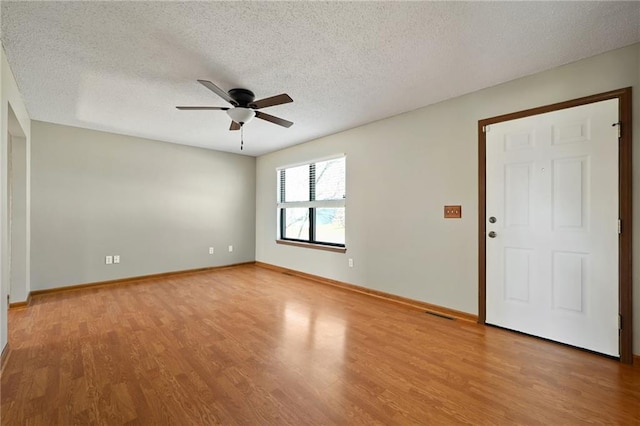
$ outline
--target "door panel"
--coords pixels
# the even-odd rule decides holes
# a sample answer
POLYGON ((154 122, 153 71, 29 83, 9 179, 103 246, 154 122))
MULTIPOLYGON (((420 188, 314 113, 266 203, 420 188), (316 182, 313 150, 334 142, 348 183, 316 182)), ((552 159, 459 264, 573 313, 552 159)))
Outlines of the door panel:
POLYGON ((552 225, 555 230, 584 230, 585 225, 588 224, 588 215, 589 209, 586 208, 585 197, 589 192, 589 159, 586 157, 576 157, 572 158, 566 158, 552 161, 552 178, 553 182, 552 189, 552 201, 553 221, 552 225))
POLYGON ((505 247, 504 252, 505 275, 504 278, 504 297, 506 301, 512 301, 529 303, 530 288, 531 282, 531 264, 532 250, 516 248, 505 247))
POLYGON ((530 224, 529 220, 530 218, 531 183, 532 163, 518 163, 514 164, 509 164, 505 165, 505 212, 505 221, 508 227, 528 227, 530 224))
POLYGON ((486 218, 496 217, 495 223, 486 222, 486 322, 492 324, 615 356, 619 356, 618 339, 618 132, 612 124, 618 122, 618 99, 604 101, 494 124, 486 130, 486 218))

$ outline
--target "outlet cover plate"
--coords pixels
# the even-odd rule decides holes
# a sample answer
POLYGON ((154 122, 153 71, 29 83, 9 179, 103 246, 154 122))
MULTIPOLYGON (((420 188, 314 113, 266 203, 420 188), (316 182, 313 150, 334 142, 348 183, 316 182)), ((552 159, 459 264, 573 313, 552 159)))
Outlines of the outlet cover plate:
POLYGON ((444 218, 461 218, 461 205, 445 205, 444 208, 444 218))

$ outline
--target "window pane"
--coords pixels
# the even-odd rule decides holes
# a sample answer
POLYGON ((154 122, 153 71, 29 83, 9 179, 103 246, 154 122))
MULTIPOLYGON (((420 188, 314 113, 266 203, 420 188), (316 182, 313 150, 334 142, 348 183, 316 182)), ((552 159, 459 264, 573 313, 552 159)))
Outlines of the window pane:
POLYGON ((305 240, 309 239, 309 208, 288 208, 284 209, 285 213, 284 233, 283 238, 288 238, 305 240))
POLYGON ((310 197, 309 165, 297 166, 299 167, 287 168, 285 171, 285 202, 309 201, 310 197))
POLYGON ((340 244, 345 244, 345 208, 316 208, 315 213, 316 241, 320 242, 340 244))
POLYGON ((345 198, 345 157, 341 158, 318 162, 315 167, 315 200, 337 200, 345 198))

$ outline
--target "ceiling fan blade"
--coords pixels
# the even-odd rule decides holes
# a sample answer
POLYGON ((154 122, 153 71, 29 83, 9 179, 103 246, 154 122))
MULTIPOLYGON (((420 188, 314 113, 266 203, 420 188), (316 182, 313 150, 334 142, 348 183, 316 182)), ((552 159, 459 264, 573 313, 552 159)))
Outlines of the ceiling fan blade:
POLYGON ((204 80, 196 80, 200 83, 215 93, 223 99, 229 103, 235 106, 237 106, 237 102, 236 102, 230 97, 228 93, 220 88, 210 81, 204 80))
POLYGON ((229 130, 232 131, 240 130, 241 127, 240 124, 234 121, 232 121, 229 130))
POLYGON ((255 111, 256 117, 273 123, 287 128, 291 127, 293 124, 293 122, 288 121, 259 111, 255 111))
POLYGON ((204 106, 176 106, 177 109, 182 110, 228 110, 231 108, 225 107, 204 106))
POLYGON ((274 96, 255 101, 249 104, 252 109, 259 109, 272 106, 293 102, 293 99, 289 95, 285 94, 282 94, 274 96))

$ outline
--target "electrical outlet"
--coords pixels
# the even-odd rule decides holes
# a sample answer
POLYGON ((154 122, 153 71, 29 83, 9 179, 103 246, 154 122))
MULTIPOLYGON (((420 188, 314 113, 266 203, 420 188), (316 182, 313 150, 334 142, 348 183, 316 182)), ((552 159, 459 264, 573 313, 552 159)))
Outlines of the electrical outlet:
POLYGON ((113 263, 115 264, 119 264, 120 262, 120 256, 118 255, 114 255, 113 258, 113 263))
POLYGON ((231 245, 228 246, 228 251, 231 252, 233 252, 233 246, 231 245))
POLYGON ((109 265, 113 263, 113 256, 106 256, 105 259, 105 264, 109 265))
POLYGON ((214 247, 209 247, 209 254, 212 255, 214 254, 214 247))
POLYGON ((349 258, 348 261, 348 266, 352 268, 354 265, 353 259, 351 258, 349 258))

